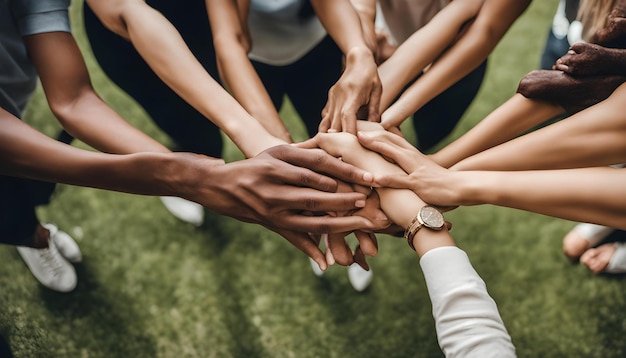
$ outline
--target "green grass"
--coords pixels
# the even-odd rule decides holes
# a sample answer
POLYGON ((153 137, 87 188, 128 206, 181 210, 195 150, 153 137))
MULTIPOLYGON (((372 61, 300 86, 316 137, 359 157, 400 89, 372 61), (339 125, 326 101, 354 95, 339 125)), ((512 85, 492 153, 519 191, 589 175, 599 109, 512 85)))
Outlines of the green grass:
MULTIPOLYGON (((348 283, 346 268, 333 266, 321 280, 312 275, 307 258, 279 236, 260 227, 209 214, 207 225, 196 229, 174 219, 157 199, 61 185, 51 205, 40 209, 41 220, 54 222, 75 236, 83 251, 85 261, 77 266, 79 285, 71 294, 57 294, 38 285, 12 246, 0 246, 0 334, 7 339, 16 357, 442 357, 437 344, 430 303, 417 258, 400 239, 379 235, 380 254, 369 261, 375 273, 372 286, 364 293, 355 293, 348 283)), ((583 266, 570 264, 561 253, 561 238, 573 226, 571 222, 505 208, 483 206, 458 209, 447 216, 455 225, 453 233, 460 247, 466 250, 498 305, 520 357, 626 357, 626 283, 622 277, 593 276, 583 266)), ((479 96, 450 139, 459 136, 513 94, 521 76, 538 66, 539 56, 557 0, 535 1, 492 54, 487 77, 479 96)), ((97 91, 130 122, 166 144, 168 140, 148 119, 144 112, 106 80, 94 62, 82 32, 79 14, 80 1, 73 6, 75 32, 87 59, 97 91)), ((52 135, 58 128, 39 90, 28 110, 26 121, 52 135)), ((231 161, 242 157, 229 142, 226 156, 231 161)), ((302 128, 287 107, 285 113, 296 132, 302 128)))

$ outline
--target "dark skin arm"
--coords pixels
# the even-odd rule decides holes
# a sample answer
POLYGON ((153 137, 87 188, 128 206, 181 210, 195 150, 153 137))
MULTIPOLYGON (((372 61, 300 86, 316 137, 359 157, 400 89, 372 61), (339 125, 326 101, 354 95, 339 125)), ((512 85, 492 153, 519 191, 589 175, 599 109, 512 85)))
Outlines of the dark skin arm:
POLYGON ((127 155, 114 155, 90 152, 62 144, 38 132, 0 108, 0 173, 42 180, 145 195, 166 195, 179 196, 199 203, 215 213, 230 216, 242 221, 260 224, 283 235, 291 243, 316 261, 324 270, 327 266, 324 256, 308 233, 346 232, 358 229, 372 230, 376 227, 368 220, 359 216, 331 217, 305 215, 312 211, 350 211, 365 206, 365 195, 358 193, 336 193, 337 182, 323 172, 349 182, 372 186, 372 175, 340 161, 320 150, 308 150, 285 145, 271 148, 251 159, 225 164, 220 160, 190 153, 139 153, 127 155))

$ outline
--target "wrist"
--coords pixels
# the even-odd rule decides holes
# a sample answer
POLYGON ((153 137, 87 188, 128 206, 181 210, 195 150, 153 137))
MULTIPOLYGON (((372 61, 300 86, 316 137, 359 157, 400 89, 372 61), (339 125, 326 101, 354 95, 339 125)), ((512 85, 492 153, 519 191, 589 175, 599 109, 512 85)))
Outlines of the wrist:
POLYGON ((346 65, 355 65, 367 61, 374 61, 374 55, 371 49, 364 43, 360 45, 350 48, 346 54, 346 65))

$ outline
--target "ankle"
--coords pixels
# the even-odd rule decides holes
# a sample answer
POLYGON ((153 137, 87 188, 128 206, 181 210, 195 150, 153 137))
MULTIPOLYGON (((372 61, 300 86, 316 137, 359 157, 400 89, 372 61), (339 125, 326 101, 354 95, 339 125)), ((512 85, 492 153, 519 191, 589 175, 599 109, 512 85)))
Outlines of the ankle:
POLYGON ((34 233, 32 237, 32 245, 27 245, 34 248, 42 249, 48 248, 50 236, 50 232, 39 223, 38 223, 34 233))

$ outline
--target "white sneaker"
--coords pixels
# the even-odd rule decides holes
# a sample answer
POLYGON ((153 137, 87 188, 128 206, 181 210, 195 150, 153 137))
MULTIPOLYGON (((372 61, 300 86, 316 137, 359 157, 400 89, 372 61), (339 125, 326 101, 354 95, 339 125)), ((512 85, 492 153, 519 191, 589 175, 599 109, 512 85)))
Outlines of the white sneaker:
POLYGON ((324 271, 322 271, 319 267, 319 266, 313 259, 309 258, 311 266, 312 269, 314 274, 318 277, 322 277, 324 275, 324 271))
POLYGON ((203 224, 204 220, 204 209, 202 205, 178 197, 166 196, 162 196, 160 199, 167 209, 176 217, 183 221, 190 223, 195 226, 199 226, 203 224))
POLYGON ((68 260, 73 263, 77 263, 82 262, 82 254, 79 247, 73 238, 68 234, 60 230, 53 224, 47 223, 49 224, 42 224, 50 233, 50 240, 54 241, 55 244, 60 254, 68 260))
POLYGON ((373 277, 373 273, 371 267, 370 267, 369 271, 364 269, 356 263, 352 263, 348 268, 348 274, 349 280, 352 286, 357 292, 361 292, 365 290, 371 284, 373 277))
POLYGON ((17 246, 17 250, 37 280, 42 284, 50 289, 60 292, 70 292, 77 286, 77 276, 74 267, 64 258, 60 254, 57 248, 54 240, 49 240, 48 248, 39 249, 22 246, 17 246))

